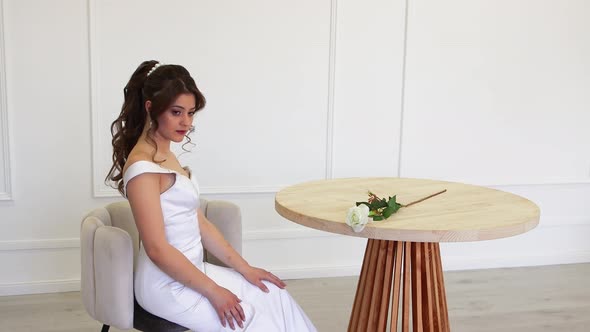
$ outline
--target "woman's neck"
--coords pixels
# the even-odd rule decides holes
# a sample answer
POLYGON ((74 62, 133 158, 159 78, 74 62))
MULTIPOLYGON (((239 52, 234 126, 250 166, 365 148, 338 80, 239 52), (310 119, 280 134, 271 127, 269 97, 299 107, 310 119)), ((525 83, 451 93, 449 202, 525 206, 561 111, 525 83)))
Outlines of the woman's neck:
POLYGON ((142 142, 150 143, 150 138, 152 142, 150 145, 156 144, 157 148, 157 155, 168 156, 171 152, 170 148, 171 144, 171 141, 160 136, 157 132, 153 131, 148 140, 148 134, 150 129, 149 124, 146 124, 142 133, 138 141, 144 141, 142 142))

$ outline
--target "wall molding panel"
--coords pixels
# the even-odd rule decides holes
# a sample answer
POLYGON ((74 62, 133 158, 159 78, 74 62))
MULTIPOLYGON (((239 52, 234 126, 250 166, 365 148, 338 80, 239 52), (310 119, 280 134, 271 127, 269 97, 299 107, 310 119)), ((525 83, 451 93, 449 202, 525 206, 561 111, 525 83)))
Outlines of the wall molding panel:
MULTIPOLYGON (((243 242, 268 241, 288 239, 309 238, 341 237, 345 238, 347 236, 330 233, 317 231, 312 229, 296 228, 298 229, 274 229, 247 231, 243 233, 243 242)), ((5 251, 38 250, 63 249, 75 249, 80 247, 80 238, 61 238, 59 239, 46 239, 24 240, 0 241, 0 252, 5 251)))
POLYGON ((7 100, 7 87, 6 74, 5 49, 4 33, 5 29, 4 24, 5 20, 4 19, 3 1, 0 0, 0 161, 2 161, 2 172, 3 176, 0 179, 0 201, 5 200, 12 200, 12 182, 11 152, 10 143, 11 142, 7 100))
POLYGON ((98 139, 97 134, 100 130, 100 126, 102 119, 100 109, 100 95, 99 86, 100 71, 99 64, 97 60, 98 54, 95 43, 98 32, 96 26, 96 19, 93 15, 96 10, 96 0, 87 0, 88 37, 89 59, 89 86, 91 122, 92 161, 93 189, 94 197, 116 197, 120 195, 116 189, 109 189, 105 187, 103 182, 104 176, 100 175, 95 161, 99 159, 97 156, 98 150, 96 143, 98 139))
MULTIPOLYGON (((100 44, 101 38, 109 33, 103 33, 105 28, 101 23, 103 13, 101 13, 100 2, 95 0, 88 0, 88 34, 90 85, 90 103, 92 127, 91 139, 92 145, 92 157, 93 193, 94 197, 120 197, 118 191, 109 187, 104 184, 104 168, 101 164, 105 152, 110 145, 110 141, 107 142, 104 136, 104 128, 106 123, 111 121, 105 111, 106 106, 104 100, 106 92, 101 88, 101 80, 110 73, 105 73, 105 69, 114 70, 110 68, 104 68, 102 61, 106 56, 100 52, 106 47, 100 44)), ((313 159, 311 164, 318 163, 314 167, 323 178, 331 178, 333 165, 333 128, 335 69, 336 36, 337 14, 336 10, 338 0, 324 0, 322 4, 317 6, 318 10, 324 7, 329 9, 314 13, 317 23, 319 17, 329 23, 326 37, 321 37, 327 40, 325 51, 326 59, 325 64, 323 56, 307 60, 317 64, 322 63, 320 68, 325 69, 326 93, 322 95, 321 109, 326 113, 325 121, 320 122, 326 125, 313 133, 321 136, 325 142, 323 156, 321 163, 313 159)), ((201 194, 244 194, 275 193, 286 186, 276 182, 269 185, 214 185, 201 184, 201 194)), ((290 176, 282 176, 286 182, 297 182, 298 180, 289 179, 290 176)), ((289 35, 284 35, 285 40, 293 37, 289 35)), ((319 178, 316 176, 307 176, 303 178, 319 178)), ((316 106, 321 104, 316 102, 316 106)))
POLYGON ((337 8, 333 8, 337 15, 335 34, 334 89, 334 99, 332 157, 332 177, 385 176, 397 176, 398 161, 403 85, 405 37, 405 0, 386 1, 372 0, 362 2, 351 0, 338 0, 337 8))
POLYGON ((402 160, 404 124, 405 100, 406 74, 407 49, 408 29, 408 16, 409 0, 404 0, 404 17, 403 40, 403 53, 401 63, 402 61, 401 82, 400 109, 399 120, 399 132, 398 143, 397 160, 396 171, 397 177, 402 177, 401 173, 402 165, 402 160))
MULTIPOLYGON (((254 186, 244 187, 240 186, 230 187, 200 187, 201 193, 203 195, 224 195, 247 194, 274 194, 287 186, 286 184, 281 186, 254 186)), ((107 187, 102 187, 98 186, 101 188, 95 188, 94 197, 107 198, 117 197, 121 197, 120 193, 115 189, 110 189, 107 187)))
MULTIPOLYGON (((241 194, 245 195, 250 194, 275 194, 279 191, 288 186, 286 183, 285 185, 271 186, 256 186, 242 187, 238 186, 232 187, 201 187, 201 193, 204 195, 228 195, 241 194)), ((590 184, 590 178, 588 179, 566 180, 559 182, 555 182, 549 181, 545 182, 541 181, 534 183, 521 183, 495 184, 480 184, 472 183, 481 186, 498 188, 507 187, 522 187, 572 185, 583 185, 590 184)), ((106 198, 119 197, 121 196, 116 189, 100 188, 96 188, 94 196, 98 198, 106 198)), ((327 179, 334 178, 332 177, 328 177, 327 179)), ((451 180, 443 180, 448 181, 454 182, 451 180)))
POLYGON ((540 179, 535 181, 528 181, 520 183, 512 181, 513 182, 503 183, 483 184, 484 186, 493 187, 499 187, 522 186, 543 186, 566 185, 590 184, 590 176, 586 178, 585 177, 579 178, 567 178, 551 180, 544 180, 540 179))
POLYGON ((327 114, 326 143, 326 162, 325 179, 332 179, 334 172, 334 119, 335 113, 334 109, 336 76, 336 58, 337 22, 338 24, 337 15, 338 0, 331 0, 330 7, 330 26, 329 49, 328 80, 327 114))
POLYGON ((587 26, 588 12, 581 0, 568 5, 557 2, 548 3, 530 16, 530 8, 537 3, 532 0, 519 1, 518 6, 495 2, 450 0, 440 4, 419 0, 410 2, 408 13, 408 36, 404 99, 403 150, 400 174, 405 177, 423 177, 492 185, 545 185, 590 183, 590 133, 580 124, 590 122, 589 104, 587 96, 590 80, 587 74, 588 62, 582 55, 590 51, 590 35, 587 28, 570 30, 569 26, 587 26), (546 20, 556 20, 565 23, 556 26, 548 25, 546 20), (568 112, 558 113, 556 109, 566 106, 568 112), (520 40, 534 37, 530 43, 522 44, 520 40), (521 25, 522 16, 527 15, 527 25, 521 25), (469 25, 475 29, 458 29, 469 25), (497 21, 503 21, 502 27, 498 28, 497 21))
MULTIPOLYGON (((356 238, 343 235, 321 231, 309 228, 288 228, 284 229, 268 228, 269 229, 249 230, 243 232, 243 242, 271 241, 276 241, 288 239, 339 238, 356 238)), ((0 252, 5 251, 36 250, 65 249, 74 249, 80 247, 80 238, 57 238, 55 239, 13 240, 9 241, 0 241, 0 252)), ((547 228, 566 228, 585 226, 590 226, 590 217, 578 216, 543 216, 536 229, 547 228)))

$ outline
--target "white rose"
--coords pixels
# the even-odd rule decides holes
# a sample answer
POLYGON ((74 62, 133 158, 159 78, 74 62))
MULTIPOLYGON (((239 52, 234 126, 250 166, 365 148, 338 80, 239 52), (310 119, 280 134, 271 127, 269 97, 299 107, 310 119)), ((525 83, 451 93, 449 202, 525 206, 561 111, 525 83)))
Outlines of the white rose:
POLYGON ((369 213, 369 207, 363 204, 350 208, 347 215, 346 220, 346 224, 352 227, 355 232, 361 232, 369 221, 368 215, 369 213))

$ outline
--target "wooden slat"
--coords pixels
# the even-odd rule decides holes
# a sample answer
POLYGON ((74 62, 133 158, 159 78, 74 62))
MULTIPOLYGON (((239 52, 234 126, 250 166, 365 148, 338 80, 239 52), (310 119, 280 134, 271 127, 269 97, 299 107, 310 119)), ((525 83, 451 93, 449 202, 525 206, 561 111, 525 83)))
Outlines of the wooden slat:
POLYGON ((404 243, 400 241, 395 241, 394 253, 395 257, 394 269, 393 284, 391 310, 391 314, 390 331, 397 331, 398 321, 398 317, 400 294, 400 289, 402 274, 403 253, 404 243))
POLYGON ((373 241, 374 242, 371 248, 369 258, 369 266, 367 270, 366 281, 362 289, 361 298, 362 298, 361 305, 361 311, 359 316, 359 320, 354 331, 363 332, 368 332, 367 327, 369 324, 369 311, 367 309, 371 302, 372 291, 374 283, 375 275, 377 266, 376 264, 378 256, 379 248, 379 243, 381 240, 370 239, 369 241, 373 241))
POLYGON ((440 289, 439 282, 438 261, 437 252, 435 249, 435 243, 430 243, 431 257, 430 265, 431 267, 430 269, 433 288, 433 317, 432 324, 435 332, 443 332, 442 317, 442 309, 440 305, 440 289))
POLYGON ((402 332, 409 332, 410 328, 409 323, 410 310, 411 282, 410 274, 411 268, 411 242, 404 242, 404 251, 403 274, 403 289, 402 312, 402 332))
POLYGON ((367 271, 369 267, 369 259, 372 246, 374 242, 368 239, 365 251, 363 262, 359 279, 355 296, 351 317, 349 323, 348 331, 353 332, 358 322, 362 306, 361 305, 362 300, 361 296, 366 280, 367 271))
POLYGON ((422 279, 423 283, 422 304, 422 314, 425 332, 434 332, 433 317, 433 285, 436 281, 432 277, 431 270, 432 256, 431 247, 431 243, 422 243, 423 253, 423 260, 422 279))
POLYGON ((393 268, 394 258, 395 260, 394 252, 394 248, 396 244, 394 241, 387 241, 386 254, 385 266, 384 275, 383 281, 381 287, 381 301, 379 309, 379 313, 377 323, 377 331, 382 332, 386 332, 386 327, 388 315, 388 309, 390 298, 392 286, 393 268))
POLYGON ((372 332, 377 331, 378 316, 380 309, 382 293, 382 286, 385 273, 385 263, 387 252, 387 240, 380 240, 378 244, 377 258, 376 262, 375 275, 372 286, 371 296, 371 300, 369 303, 368 311, 369 311, 367 322, 367 332, 372 332))
POLYGON ((422 263, 423 243, 412 242, 411 268, 412 290, 412 312, 413 332, 423 332, 422 301, 422 263))
POLYGON ((443 332, 450 332, 450 327, 448 315, 448 310, 446 300, 446 295, 444 283, 444 279, 442 267, 442 262, 440 254, 440 247, 438 243, 435 243, 435 247, 437 265, 438 277, 437 279, 439 288, 439 305, 441 309, 441 324, 443 332))

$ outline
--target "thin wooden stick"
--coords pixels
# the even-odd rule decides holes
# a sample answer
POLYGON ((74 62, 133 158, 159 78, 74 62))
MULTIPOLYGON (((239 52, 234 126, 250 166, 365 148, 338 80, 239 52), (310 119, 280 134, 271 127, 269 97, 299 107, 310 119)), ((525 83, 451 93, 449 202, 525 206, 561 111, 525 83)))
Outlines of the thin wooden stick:
POLYGON ((442 323, 442 310, 440 298, 441 292, 439 285, 439 277, 437 255, 435 248, 438 244, 430 243, 431 257, 430 266, 432 279, 433 291, 433 323, 432 323, 435 332, 442 332, 444 331, 442 323))
POLYGON ((400 241, 394 241, 395 245, 395 256, 392 298, 392 304, 390 326, 390 331, 398 331, 398 321, 399 307, 400 295, 401 291, 400 289, 402 274, 402 262, 404 251, 403 249, 404 243, 400 241))
POLYGON ((419 200, 415 201, 405 205, 402 204, 401 206, 404 207, 408 207, 414 204, 421 202, 425 200, 433 197, 443 193, 447 191, 446 189, 444 190, 443 190, 434 194, 428 196, 419 200))
POLYGON ((413 332, 423 332, 423 317, 422 310, 424 309, 422 301, 423 297, 423 292, 422 288, 423 284, 422 279, 423 257, 423 243, 416 242, 412 242, 411 245, 412 248, 411 257, 412 303, 412 318, 413 332))
POLYGON ((437 264, 439 288, 439 305, 441 309, 441 324, 443 332, 450 332, 450 327, 448 315, 448 309, 446 301, 446 293, 444 283, 444 276, 442 266, 442 260, 440 254, 440 247, 439 243, 434 243, 435 260, 437 264))
POLYGON ((409 332, 410 330, 409 319, 410 315, 411 303, 410 299, 411 297, 411 280, 410 276, 411 268, 411 242, 404 242, 404 249, 403 272, 403 288, 402 311, 402 332, 409 332))
POLYGON ((434 332, 433 315, 433 286, 435 281, 432 277, 431 266, 432 260, 431 243, 427 242, 422 244, 423 252, 423 261, 422 280, 423 284, 422 301, 423 307, 422 312, 423 316, 424 330, 427 332, 434 332))

